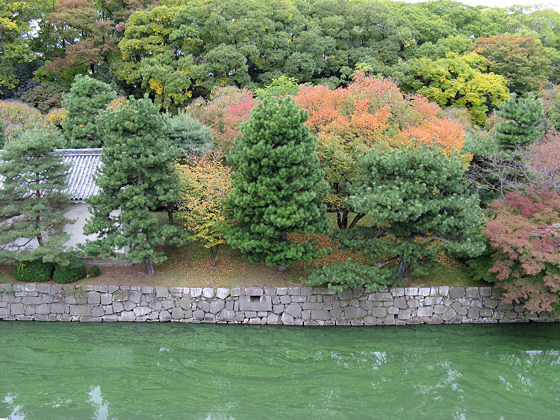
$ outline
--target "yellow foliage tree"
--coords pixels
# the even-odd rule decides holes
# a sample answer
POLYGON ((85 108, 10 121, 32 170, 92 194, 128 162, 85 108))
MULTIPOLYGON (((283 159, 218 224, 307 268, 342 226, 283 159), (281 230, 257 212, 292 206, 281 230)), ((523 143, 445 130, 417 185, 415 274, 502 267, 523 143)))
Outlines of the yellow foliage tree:
POLYGON ((206 156, 192 158, 187 165, 179 165, 178 170, 182 185, 182 201, 179 207, 179 214, 183 221, 186 229, 190 231, 194 239, 203 243, 204 247, 210 249, 211 265, 215 267, 218 247, 226 242, 221 229, 228 222, 224 201, 232 191, 231 174, 231 169, 214 156, 206 156))

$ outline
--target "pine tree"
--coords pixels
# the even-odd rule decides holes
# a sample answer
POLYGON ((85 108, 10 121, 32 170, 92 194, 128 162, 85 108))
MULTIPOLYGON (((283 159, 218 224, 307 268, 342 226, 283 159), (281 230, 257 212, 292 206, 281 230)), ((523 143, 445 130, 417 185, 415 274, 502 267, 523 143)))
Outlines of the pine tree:
POLYGON ((70 202, 67 196, 62 192, 66 187, 67 171, 68 167, 62 163, 62 158, 52 153, 53 147, 61 142, 58 132, 41 127, 36 127, 19 133, 17 141, 8 142, 1 156, 0 173, 2 184, 0 191, 0 258, 8 261, 41 259, 46 262, 61 261, 64 243, 70 238, 64 231, 64 226, 71 221, 64 216, 70 202), (31 250, 32 245, 37 246, 31 250))
POLYGON ((114 90, 107 84, 98 80, 93 79, 87 76, 77 75, 69 93, 63 94, 63 106, 68 112, 67 118, 63 121, 62 126, 68 146, 72 148, 88 148, 101 147, 102 143, 101 134, 99 131, 99 114, 116 96, 114 90))
POLYGON ((148 98, 137 100, 132 98, 114 111, 108 110, 103 113, 100 118, 104 135, 104 145, 102 159, 104 165, 96 180, 101 190, 100 194, 89 199, 93 215, 84 228, 85 234, 98 234, 98 240, 88 242, 85 249, 88 256, 112 256, 129 259, 136 263, 145 262, 147 274, 154 274, 153 263, 160 263, 166 260, 165 254, 157 248, 169 239, 169 243, 177 246, 184 244, 185 238, 183 230, 179 227, 166 224, 160 225, 155 210, 164 208, 180 200, 180 191, 179 180, 173 165, 173 159, 176 153, 165 140, 167 127, 166 118, 159 114, 158 110, 148 98), (117 252, 124 249, 124 254, 117 252))
POLYGON ((307 282, 316 285, 325 284, 338 289, 350 287, 366 287, 371 289, 401 283, 410 273, 424 273, 435 262, 441 250, 450 251, 462 256, 478 256, 484 249, 484 243, 480 232, 483 222, 478 197, 470 192, 467 184, 463 180, 464 164, 456 153, 448 157, 440 150, 426 146, 415 148, 406 148, 387 151, 377 147, 364 157, 358 179, 351 189, 350 203, 355 212, 362 212, 372 217, 373 225, 344 230, 337 233, 343 248, 363 253, 366 259, 374 263, 366 266, 349 261, 345 263, 322 267, 310 276, 307 282))
POLYGON ((496 127, 496 139, 503 149, 511 151, 519 147, 524 147, 529 145, 544 135, 544 124, 543 109, 540 100, 532 97, 522 98, 512 94, 510 99, 499 105, 499 115, 506 120, 496 127))
POLYGON ((279 99, 267 98, 251 113, 251 120, 241 126, 242 138, 238 139, 229 156, 236 169, 233 175, 233 191, 228 203, 236 222, 225 235, 230 245, 241 250, 249 261, 263 262, 269 265, 279 265, 279 271, 283 272, 290 263, 300 260, 309 260, 318 255, 313 243, 305 242, 293 242, 287 239, 287 233, 323 233, 327 229, 326 208, 323 202, 329 188, 323 180, 324 174, 319 168, 319 163, 316 153, 316 141, 303 124, 307 118, 307 113, 299 108, 290 98, 279 99))

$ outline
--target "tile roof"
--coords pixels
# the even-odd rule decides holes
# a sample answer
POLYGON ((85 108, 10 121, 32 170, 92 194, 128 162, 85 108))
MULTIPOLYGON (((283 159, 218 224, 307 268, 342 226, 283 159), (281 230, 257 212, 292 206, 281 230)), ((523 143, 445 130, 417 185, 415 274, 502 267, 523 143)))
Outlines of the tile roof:
POLYGON ((100 157, 102 153, 102 148, 91 148, 89 149, 58 149, 53 152, 62 156, 63 163, 70 165, 67 183, 68 187, 64 192, 68 194, 71 200, 80 201, 97 194, 100 189, 96 184, 94 180, 94 174, 102 165, 100 157))
MULTIPOLYGON (((55 154, 62 156, 62 162, 69 165, 67 184, 68 186, 64 192, 68 194, 69 198, 74 201, 82 201, 91 196, 95 195, 99 192, 100 188, 95 184, 94 177, 95 172, 102 166, 101 158, 102 148, 91 148, 89 149, 58 149, 54 150, 55 154)), ((2 178, 0 175, 0 186, 1 188, 2 178)))

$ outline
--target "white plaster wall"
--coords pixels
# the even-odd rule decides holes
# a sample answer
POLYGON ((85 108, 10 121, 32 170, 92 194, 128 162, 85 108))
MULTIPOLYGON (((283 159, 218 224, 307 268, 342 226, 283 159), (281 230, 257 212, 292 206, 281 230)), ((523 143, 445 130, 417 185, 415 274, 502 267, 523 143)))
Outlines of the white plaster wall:
POLYGON ((89 207, 86 203, 80 202, 72 202, 70 205, 68 210, 65 215, 69 220, 75 220, 75 222, 71 224, 67 224, 63 230, 71 236, 65 244, 66 247, 75 247, 86 242, 86 240, 95 240, 97 235, 85 235, 83 231, 86 221, 91 215, 88 209, 89 207))

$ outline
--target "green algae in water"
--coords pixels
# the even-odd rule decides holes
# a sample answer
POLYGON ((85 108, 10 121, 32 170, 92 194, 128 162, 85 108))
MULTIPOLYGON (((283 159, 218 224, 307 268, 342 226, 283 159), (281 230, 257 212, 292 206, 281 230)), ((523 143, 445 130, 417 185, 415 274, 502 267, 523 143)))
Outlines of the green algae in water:
POLYGON ((463 418, 558 418, 560 411, 560 324, 433 326, 356 328, 312 328, 168 324, 99 324, 0 322, 0 418, 61 419, 140 419, 163 418, 216 419, 298 419, 427 418, 440 419, 463 418))

